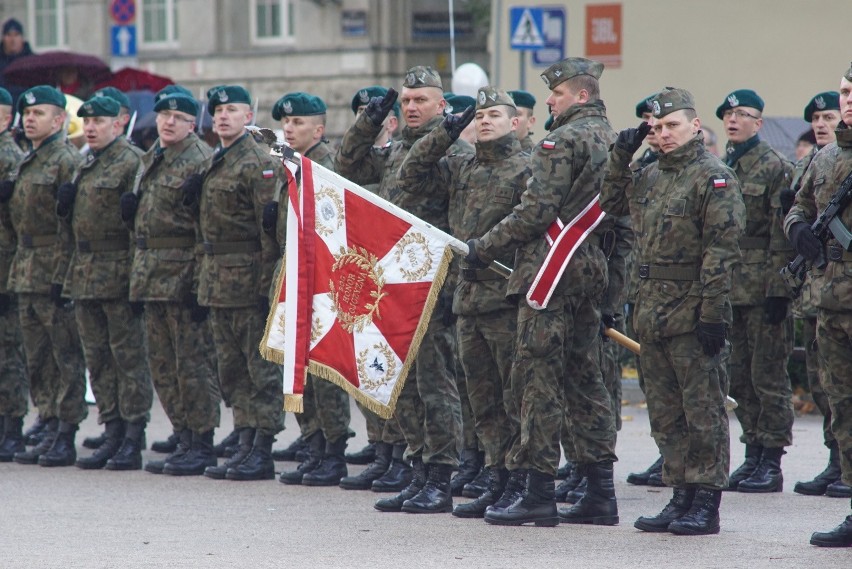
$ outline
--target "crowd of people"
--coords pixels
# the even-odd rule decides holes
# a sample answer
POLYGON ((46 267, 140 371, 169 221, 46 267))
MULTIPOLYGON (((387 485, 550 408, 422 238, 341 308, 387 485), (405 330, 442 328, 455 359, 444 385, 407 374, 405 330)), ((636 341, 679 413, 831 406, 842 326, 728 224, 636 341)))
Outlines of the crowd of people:
MULTIPOLYGON (((287 449, 271 449, 284 424, 281 369, 259 352, 285 247, 287 184, 282 163, 245 128, 254 121, 251 94, 241 85, 220 85, 207 91, 207 108, 219 143, 212 149, 195 134, 199 104, 187 89, 174 84, 156 94, 157 141, 144 153, 128 141, 129 102, 121 91, 103 88, 78 109, 89 150, 84 156, 65 140, 65 95, 47 84, 27 89, 17 100, 0 88, 0 408, 0 461, 87 469, 144 470, 155 474, 237 480, 275 479, 275 460, 300 460, 299 466, 278 476, 281 483, 388 492, 374 507, 383 512, 446 513, 498 525, 619 524, 614 468, 621 402, 619 352, 605 330, 627 331, 641 341, 640 378, 660 459, 627 482, 672 487, 672 499, 660 513, 634 522, 641 531, 696 535, 719 533, 722 491, 767 493, 783 491, 782 455, 792 442, 793 411, 786 363, 792 349, 793 314, 805 321, 811 389, 824 417, 829 466, 813 480, 795 485, 798 493, 852 498, 852 414, 850 403, 850 253, 835 232, 823 240, 810 228, 852 169, 852 68, 844 72, 838 90, 816 94, 803 113, 813 127, 815 147, 795 165, 759 138, 765 101, 751 89, 734 89, 715 111, 729 142, 721 158, 688 90, 667 86, 636 105, 640 126, 616 132, 608 121, 599 85, 603 64, 574 56, 550 66, 541 76, 549 88, 547 133, 533 142, 535 99, 530 93, 483 85, 475 98, 446 93, 439 73, 427 66, 413 66, 397 88, 365 87, 352 96, 353 123, 335 151, 325 138, 326 103, 314 93, 295 92, 282 95, 271 111, 291 148, 464 241, 470 253, 455 261, 391 419, 383 420, 364 407, 369 446, 347 456, 350 416, 348 395, 332 383, 308 376, 298 439, 287 449), (166 458, 142 463, 146 429, 155 390, 174 430, 171 438, 151 444, 166 458), (76 431, 87 414, 84 370, 88 369, 103 434, 83 442, 93 453, 77 457, 76 431), (726 395, 733 395, 746 449, 743 463, 731 473, 726 395), (814 265, 798 300, 778 272, 798 254, 814 265), (233 412, 234 431, 215 445, 221 401, 233 412), (16 110, 29 146, 22 152, 8 129, 16 110), (494 260, 514 269, 508 280, 488 268, 494 260), (30 399, 39 419, 23 432, 30 399), (351 477, 346 463, 368 464, 351 477), (453 504, 461 494, 474 500, 453 504)), ((811 536, 815 546, 852 546, 852 514, 835 529, 811 536)), ((852 214, 841 208, 835 222, 848 228, 852 214)))

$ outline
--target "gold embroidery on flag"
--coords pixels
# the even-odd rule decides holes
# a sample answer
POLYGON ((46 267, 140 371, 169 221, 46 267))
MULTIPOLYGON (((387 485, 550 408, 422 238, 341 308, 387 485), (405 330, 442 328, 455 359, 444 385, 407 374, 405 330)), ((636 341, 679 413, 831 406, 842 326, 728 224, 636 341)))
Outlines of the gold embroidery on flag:
POLYGON ((409 282, 419 281, 425 278, 432 267, 432 255, 429 249, 426 237, 420 233, 409 233, 399 240, 394 247, 395 260, 400 266, 400 271, 403 277, 409 282))
POLYGON ((340 229, 343 223, 343 218, 342 213, 344 206, 339 194, 330 187, 324 185, 319 191, 315 193, 316 213, 315 219, 316 233, 322 236, 328 236, 340 229))
POLYGON ((379 303, 387 293, 382 292, 385 281, 382 268, 377 265, 379 259, 364 248, 341 248, 340 252, 331 268, 332 274, 329 285, 332 304, 338 320, 347 333, 360 332, 376 318, 381 318, 379 303))

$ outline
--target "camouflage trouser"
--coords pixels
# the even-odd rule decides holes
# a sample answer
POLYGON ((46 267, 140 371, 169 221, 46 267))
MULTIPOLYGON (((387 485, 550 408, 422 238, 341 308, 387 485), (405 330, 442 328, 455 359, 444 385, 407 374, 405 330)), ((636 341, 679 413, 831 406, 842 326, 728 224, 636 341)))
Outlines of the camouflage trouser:
POLYGON ((342 437, 348 437, 351 414, 348 394, 341 388, 333 383, 308 373, 303 394, 303 412, 296 415, 302 437, 306 438, 321 430, 326 440, 330 442, 336 441, 342 437))
POLYGON ((841 465, 843 482, 852 486, 852 365, 852 312, 839 313, 820 309, 818 317, 817 336, 818 352, 822 365, 824 382, 823 387, 831 408, 832 416, 831 429, 838 443, 841 457, 841 465))
POLYGON ((122 419, 128 422, 148 421, 153 400, 153 390, 147 364, 147 358, 142 317, 134 315, 127 299, 117 300, 84 300, 75 302, 75 316, 98 409, 98 423, 104 423, 117 419, 122 419))
POLYGON ((408 458, 420 456, 425 464, 457 465, 461 440, 461 405, 454 375, 455 341, 454 325, 445 324, 439 311, 434 311, 416 357, 415 363, 399 395, 394 416, 398 421, 408 447, 406 453, 408 458))
POLYGON ((218 379, 209 352, 216 352, 208 319, 200 323, 191 322, 190 311, 180 302, 146 302, 144 319, 148 343, 150 372, 158 397, 175 431, 186 429, 199 433, 204 433, 218 426, 220 420, 218 379))
MULTIPOLYGON (((622 390, 622 373, 620 361, 621 355, 623 348, 614 341, 609 338, 602 342, 601 364, 603 381, 610 395, 616 431, 621 430, 622 424, 621 414, 622 390)), ((615 315, 616 319, 614 329, 624 334, 624 321, 622 315, 615 315)))
POLYGON ((38 406, 40 416, 45 419, 56 418, 69 424, 78 424, 86 418, 88 410, 85 400, 85 367, 83 354, 71 303, 58 309, 48 295, 19 294, 19 315, 24 347, 28 364, 29 379, 33 402, 38 406))
POLYGON ((560 457, 559 446, 562 417, 568 418, 573 451, 569 456, 580 464, 615 461, 615 426, 610 398, 602 380, 600 366, 600 313, 592 298, 554 295, 545 310, 533 310, 523 300, 519 305, 518 320, 511 374, 512 391, 515 397, 522 393, 520 402, 520 437, 509 452, 507 464, 510 470, 526 468, 555 475, 560 457))
POLYGON ((28 410, 28 385, 27 370, 23 352, 17 300, 14 294, 10 293, 12 300, 6 313, 0 316, 0 416, 22 417, 26 415, 28 410))
MULTIPOLYGON (((457 353, 455 365, 455 372, 456 382, 459 394, 461 408, 462 428, 462 450, 469 450, 476 451, 480 450, 480 445, 476 428, 474 414, 471 404, 468 388, 468 384, 464 368, 460 359, 460 354, 457 353)), ((459 342, 458 349, 461 350, 461 341, 459 337, 459 342)))
POLYGON ((787 370, 787 362, 792 349, 792 319, 788 318, 777 326, 764 323, 764 311, 762 306, 752 307, 734 307, 730 338, 732 349, 730 368, 730 394, 739 404, 735 412, 743 432, 740 442, 771 448, 788 446, 792 444, 792 427, 794 419, 791 382, 787 370))
POLYGON ((356 400, 356 404, 365 419, 367 438, 368 442, 373 443, 382 441, 382 433, 384 428, 385 420, 380 417, 371 411, 361 403, 356 400))
MULTIPOLYGON (((638 342, 638 336, 633 327, 633 317, 635 308, 635 304, 628 304, 628 312, 625 325, 625 332, 628 337, 638 342)), ((644 380, 644 375, 642 371, 641 360, 639 354, 634 354, 633 357, 637 373, 638 383, 639 387, 643 394, 645 393, 644 380)))
POLYGON ((817 350, 816 333, 817 317, 802 319, 802 339, 805 347, 807 376, 812 399, 823 416, 823 427, 824 443, 828 448, 835 439, 831 429, 831 411, 828 399, 822 386, 823 382, 821 365, 817 350))
POLYGON ((265 326, 266 315, 261 313, 254 307, 226 308, 211 307, 210 312, 210 322, 217 356, 219 385, 224 399, 230 402, 233 412, 235 429, 252 428, 264 435, 274 435, 284 429, 283 399, 283 379, 279 366, 262 358, 259 349, 265 326))
POLYGON ((511 357, 516 326, 517 310, 513 308, 474 316, 459 316, 457 324, 459 355, 466 376, 467 392, 473 416, 473 423, 484 453, 486 466, 504 469, 509 448, 520 432, 519 416, 511 411, 509 402, 511 398, 510 383, 511 357))
POLYGON ((405 444, 406 440, 404 436, 399 422, 395 416, 394 416, 387 420, 383 420, 383 427, 380 439, 383 442, 393 445, 405 444))
POLYGON ((682 487, 686 484, 694 484, 713 489, 721 489, 727 487, 730 458, 730 446, 728 420, 724 405, 727 392, 726 377, 724 370, 730 349, 727 345, 722 354, 713 358, 706 357, 695 333, 680 335, 657 342, 643 342, 641 360, 646 379, 645 391, 652 434, 664 459, 663 480, 669 486, 682 487))

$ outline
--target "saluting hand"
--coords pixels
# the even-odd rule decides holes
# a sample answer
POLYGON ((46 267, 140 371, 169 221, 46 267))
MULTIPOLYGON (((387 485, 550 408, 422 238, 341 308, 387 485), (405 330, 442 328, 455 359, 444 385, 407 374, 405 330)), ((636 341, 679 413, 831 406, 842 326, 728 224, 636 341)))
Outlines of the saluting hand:
POLYGON ((442 123, 448 134, 453 141, 457 140, 463 131, 473 120, 475 113, 474 107, 468 107, 467 109, 458 115, 448 114, 442 123))
POLYGON ((397 91, 393 88, 389 88, 386 95, 382 96, 373 97, 365 108, 364 112, 375 126, 380 126, 388 115, 396 102, 398 95, 397 91))
POLYGON ((622 149, 632 156, 640 147, 643 141, 651 129, 651 125, 647 122, 643 121, 637 128, 628 128, 621 131, 618 135, 615 143, 615 147, 622 149))

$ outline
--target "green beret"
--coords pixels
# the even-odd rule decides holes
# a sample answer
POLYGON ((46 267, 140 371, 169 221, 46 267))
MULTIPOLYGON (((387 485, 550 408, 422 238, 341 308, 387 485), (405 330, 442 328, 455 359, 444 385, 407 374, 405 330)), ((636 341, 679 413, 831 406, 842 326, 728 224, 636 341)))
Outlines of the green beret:
POLYGON ((695 103, 692 95, 688 90, 672 87, 666 87, 654 96, 651 101, 651 112, 655 118, 660 118, 678 110, 689 109, 695 110, 695 103))
POLYGON ((243 103, 249 105, 253 104, 249 93, 244 87, 237 85, 221 85, 210 89, 207 93, 208 103, 207 109, 210 116, 214 115, 215 107, 221 104, 232 103, 243 103))
POLYGON ((808 122, 812 121, 813 112, 828 110, 840 110, 839 99, 839 93, 835 91, 829 91, 817 94, 810 100, 804 111, 804 120, 808 122))
POLYGON ((157 112, 168 110, 184 112, 184 113, 195 116, 198 114, 198 102, 191 96, 176 92, 160 98, 154 105, 154 111, 157 112))
POLYGON ((445 108, 445 113, 450 114, 459 113, 464 111, 468 108, 476 106, 476 100, 472 97, 464 95, 458 95, 448 92, 444 93, 443 97, 447 104, 445 108))
POLYGON ((529 92, 522 90, 514 90, 508 91, 508 95, 514 100, 515 106, 533 110, 536 103, 535 97, 529 92))
POLYGON ((503 90, 492 86, 483 86, 478 91, 476 105, 477 110, 500 105, 506 105, 517 109, 517 103, 510 94, 503 90))
POLYGON ((155 104, 164 97, 174 94, 180 94, 192 98, 194 97, 191 91, 184 87, 180 85, 176 85, 172 84, 165 87, 156 93, 154 100, 155 104))
POLYGON ((764 108, 764 101, 755 91, 748 89, 740 89, 732 92, 728 95, 723 103, 717 108, 716 113, 717 118, 722 119, 725 111, 736 107, 743 106, 757 109, 762 112, 764 108))
POLYGON ((272 116, 274 120, 278 121, 282 119, 286 116, 315 116, 327 114, 327 107, 323 100, 317 96, 302 92, 293 92, 282 96, 274 105, 272 111, 272 116))
POLYGON ((544 129, 549 132, 550 131, 554 121, 554 118, 552 114, 550 114, 544 124, 544 129))
POLYGON ((81 105, 77 111, 77 116, 82 118, 89 117, 118 117, 121 107, 120 103, 116 100, 107 96, 94 96, 81 105))
POLYGON ((12 104, 12 99, 11 95, 7 89, 0 87, 0 105, 4 105, 11 106, 12 104))
POLYGON ((438 72, 430 66, 414 66, 407 71, 402 87, 409 88, 436 87, 443 91, 443 87, 441 78, 438 72))
POLYGON ((18 113, 22 113, 24 109, 30 106, 44 104, 50 104, 64 109, 66 105, 66 98, 62 92, 55 88, 47 85, 41 85, 31 88, 21 94, 18 99, 17 106, 18 113))
POLYGON ((850 64, 850 66, 846 71, 844 75, 844 78, 848 81, 852 82, 852 64, 850 64))
POLYGON ((109 86, 100 89, 95 92, 93 96, 96 97, 101 97, 105 96, 113 99, 119 103, 121 107, 130 110, 131 106, 130 100, 125 93, 114 87, 109 86))
POLYGON ((653 113, 652 103, 656 93, 642 100, 637 103, 635 109, 635 113, 636 117, 641 119, 644 113, 653 113))
POLYGON ((566 80, 579 75, 590 75, 596 79, 600 78, 604 68, 603 64, 589 59, 577 57, 570 57, 553 64, 541 74, 541 77, 549 89, 552 89, 566 80))

